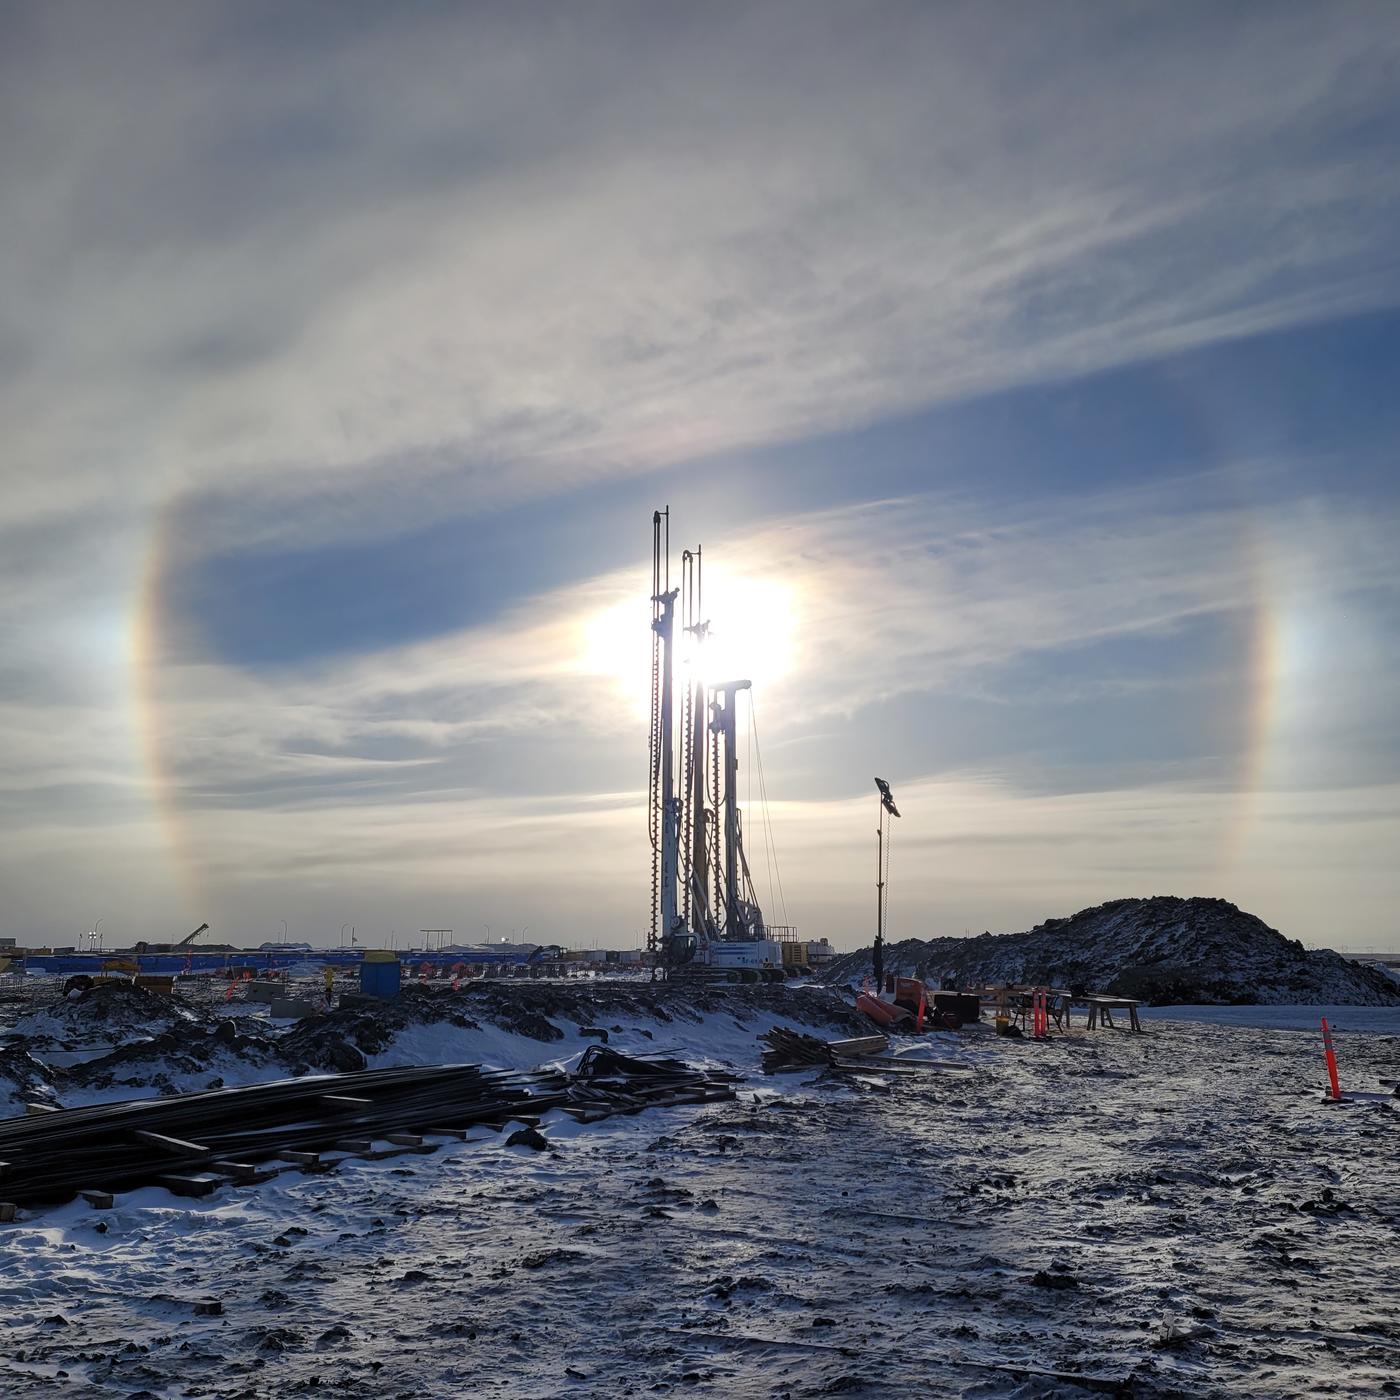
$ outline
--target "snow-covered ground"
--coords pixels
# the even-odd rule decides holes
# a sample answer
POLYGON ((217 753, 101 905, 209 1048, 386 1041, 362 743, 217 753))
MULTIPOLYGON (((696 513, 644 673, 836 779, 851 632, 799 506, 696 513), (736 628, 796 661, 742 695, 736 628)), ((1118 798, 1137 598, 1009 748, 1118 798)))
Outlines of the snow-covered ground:
POLYGON ((1268 1029, 1320 1032, 1321 1019, 1326 1018, 1332 1032, 1349 1031, 1383 1034, 1400 1032, 1400 1007, 1376 1007, 1349 1005, 1293 1005, 1237 1006, 1204 1005, 1139 1008, 1139 1017, 1144 1020, 1185 1021, 1268 1029))
MULTIPOLYGON (((1317 1008, 1161 1008, 1142 1035, 1077 1032, 1044 1045, 981 1034, 939 1035, 923 1053, 967 1060, 971 1072, 874 1076, 857 1088, 809 1074, 752 1078, 736 1103, 658 1110, 582 1128, 567 1120, 545 1123, 554 1151, 506 1148, 497 1134, 378 1162, 348 1159, 330 1176, 295 1175, 191 1203, 152 1190, 130 1193, 108 1212, 73 1204, 0 1230, 0 1308, 8 1321, 0 1381, 3 1396, 368 1397, 891 1394, 1048 1397, 1080 1393, 1069 1372, 1133 1395, 1343 1396, 1400 1393, 1400 1215, 1395 1176, 1400 1100, 1325 1105, 1317 1008), (219 1316, 196 1314, 202 1299, 218 1300, 219 1316), (1273 1028, 1296 1011, 1303 1031, 1273 1028)), ((377 1062, 485 1059, 501 1065, 566 1060, 594 1041, 574 1028, 549 1046, 504 1032, 432 1026, 402 1032, 377 1062)), ((757 1070, 756 1026, 712 1015, 700 1023, 627 1025, 611 1043, 757 1070)), ((1400 1073, 1400 1014, 1336 1008, 1343 1087, 1374 1092, 1400 1073)))

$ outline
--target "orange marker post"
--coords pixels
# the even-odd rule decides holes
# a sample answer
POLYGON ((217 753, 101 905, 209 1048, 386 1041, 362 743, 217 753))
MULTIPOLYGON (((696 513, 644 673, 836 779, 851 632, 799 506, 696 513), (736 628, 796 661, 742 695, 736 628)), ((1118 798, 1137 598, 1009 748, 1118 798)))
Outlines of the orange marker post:
POLYGON ((1327 1019, 1323 1017, 1321 1023, 1325 1055, 1330 1083, 1330 1097, 1335 1102, 1340 1102, 1342 1097, 1340 1092, 1338 1072, 1331 1034, 1327 1019))

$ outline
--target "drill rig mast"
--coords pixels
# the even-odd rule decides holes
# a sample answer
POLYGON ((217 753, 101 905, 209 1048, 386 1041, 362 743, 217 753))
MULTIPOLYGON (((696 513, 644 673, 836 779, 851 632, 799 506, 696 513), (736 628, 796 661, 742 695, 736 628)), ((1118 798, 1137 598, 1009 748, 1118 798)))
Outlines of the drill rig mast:
POLYGON ((784 964, 781 944, 770 937, 754 891, 744 847, 738 788, 736 704, 738 693, 751 687, 749 680, 730 680, 707 686, 699 662, 710 624, 703 617, 702 550, 683 551, 680 586, 670 586, 669 509, 653 514, 652 669, 649 800, 653 887, 649 950, 670 973, 740 980, 781 980, 784 964), (691 671, 684 685, 681 778, 677 785, 675 755, 675 665, 678 598, 683 634, 690 639, 691 671), (712 755, 707 776, 707 749, 712 755))

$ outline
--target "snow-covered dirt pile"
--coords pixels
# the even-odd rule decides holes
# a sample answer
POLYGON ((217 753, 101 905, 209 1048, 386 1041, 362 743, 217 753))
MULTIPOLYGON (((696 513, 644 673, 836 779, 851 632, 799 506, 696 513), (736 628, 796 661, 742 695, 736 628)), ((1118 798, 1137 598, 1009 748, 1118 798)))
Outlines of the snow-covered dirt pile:
MULTIPOLYGON (((1311 1004, 1400 1005, 1400 987, 1377 969, 1350 961, 1327 949, 1308 950, 1225 900, 1160 896, 1112 901, 1065 918, 1047 920, 1026 933, 902 941, 886 948, 885 969, 937 981, 949 973, 962 985, 1042 984, 1136 997, 1150 1004, 1311 1004)), ((866 948, 833 961, 822 976, 832 985, 848 985, 872 974, 872 952, 866 948)))
MULTIPOLYGON (((107 1052, 70 1065, 63 1058, 35 1066, 60 1104, 74 1106, 112 1099, 205 1090, 312 1072, 343 1072, 402 1064, 477 1063, 518 1069, 571 1058, 591 1044, 605 1042, 628 1053, 665 1053, 726 1065, 757 1063, 757 1035, 778 1025, 797 1026, 831 1038, 870 1032, 865 1020, 828 987, 748 986, 694 987, 681 984, 532 982, 468 984, 460 989, 412 986, 386 1002, 343 1006, 286 1026, 249 1016, 231 1016, 142 992, 129 1005, 150 1010, 151 1026, 111 1014, 111 988, 80 994, 60 1005, 70 1040, 57 1043, 47 1029, 57 1012, 43 1012, 45 1031, 33 1043, 34 1057, 42 1062, 53 1047, 111 1034, 121 1042, 107 1052)), ((21 1085, 9 1094, 10 1111, 22 1113, 27 1091, 21 1085)), ((28 1053, 31 1043, 15 1038, 16 1053, 28 1053)))
POLYGON ((29 1103, 45 1103, 52 1104, 56 1102, 50 1070, 20 1045, 8 1044, 0 1047, 0 1118, 23 1115, 29 1103))
POLYGON ((246 1034, 233 1019, 206 1024, 183 1024, 109 1051, 104 1055, 54 1072, 54 1088, 64 1106, 138 1096, 176 1094, 283 1077, 289 1070, 276 1038, 259 1029, 246 1034))
POLYGON ((830 1037, 868 1033, 868 1023, 832 990, 823 987, 689 986, 683 984, 538 982, 469 984, 458 991, 410 987, 389 1003, 347 1006, 298 1024, 280 1042, 280 1054, 292 1069, 339 1070, 407 1063, 481 1062, 504 1067, 526 1067, 572 1057, 589 1044, 603 1042, 629 1053, 669 1053, 705 1062, 754 1062, 757 1034, 779 1024, 799 1025, 830 1037))
POLYGON ((8 1030, 32 1046, 44 1045, 60 1049, 75 1049, 95 1043, 117 1045, 193 1024, 201 1019, 200 1012, 180 999, 156 993, 124 980, 99 981, 84 989, 76 989, 24 1013, 12 1022, 8 1030))
MULTIPOLYGON (((191 1203, 151 1189, 120 1196, 111 1211, 70 1204, 0 1229, 0 1308, 7 1321, 0 1390, 7 1398, 201 1395, 209 1400, 295 1396, 446 1397, 793 1396, 1069 1397, 1091 1393, 1162 1397, 1400 1394, 1400 1208, 1392 1180, 1400 1111, 1385 1101, 1326 1107, 1317 1034, 1153 1020, 1147 1035, 1080 1033, 1048 1042, 936 1036, 940 1054, 967 1046, 974 1072, 876 1078, 867 1091, 801 1074, 754 1082, 735 1103, 653 1110, 588 1127, 545 1118, 551 1152, 505 1147, 503 1134, 382 1161, 347 1159, 332 1175, 292 1175, 191 1203)), ((1366 1024, 1391 1029, 1337 1033, 1344 1086, 1373 1088, 1400 1067, 1400 1012, 1366 1011, 1366 1024)))

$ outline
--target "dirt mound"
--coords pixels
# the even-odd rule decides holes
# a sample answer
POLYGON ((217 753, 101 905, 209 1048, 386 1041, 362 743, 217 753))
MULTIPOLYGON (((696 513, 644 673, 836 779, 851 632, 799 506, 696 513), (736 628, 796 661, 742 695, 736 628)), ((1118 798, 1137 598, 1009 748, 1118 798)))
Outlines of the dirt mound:
POLYGON ((543 1030, 561 1020, 584 1026, 614 1020, 652 1021, 662 1026, 675 1022, 698 1024, 710 1016, 726 1016, 745 1026, 764 1016, 777 1016, 811 1026, 841 1030, 866 1025, 849 1004, 823 989, 741 984, 695 985, 680 980, 673 982, 586 982, 519 984, 475 984, 466 992, 480 1019, 543 1040, 556 1038, 560 1032, 543 1030))
POLYGON ((311 1068, 348 1072, 365 1067, 366 1057, 386 1050, 400 1032, 418 1025, 447 1024, 468 1030, 480 1028, 468 1009, 464 997, 447 989, 408 986, 395 999, 346 1005, 324 1014, 305 1018, 278 1040, 279 1052, 292 1070, 299 1073, 311 1068))
POLYGON ((167 995, 159 995, 125 980, 96 981, 84 988, 76 988, 54 1001, 23 1016, 15 1024, 13 1030, 36 1043, 56 1043, 121 1042, 133 1037, 145 1037, 199 1021, 200 1013, 186 1003, 167 995))
MULTIPOLYGON (((1347 960, 1331 950, 1308 950, 1225 900, 1160 896, 1114 901, 1040 924, 1026 933, 899 942, 886 949, 885 969, 937 980, 949 974, 961 985, 1031 983, 1134 996, 1150 1004, 1315 1004, 1400 1005, 1400 987, 1377 970, 1347 960)), ((872 974, 872 952, 867 948, 834 961, 822 980, 845 985, 872 974)))
POLYGON ((51 1084, 52 1072, 19 1044, 0 1045, 0 1118, 22 1115, 30 1102, 53 1103, 55 1098, 51 1084))
MULTIPOLYGON (((176 1093, 189 1091, 191 1077, 217 1072, 223 1074, 233 1067, 281 1065, 281 1047, 275 1038, 259 1033, 249 1033, 230 1019, 214 1024, 177 1023, 149 1038, 123 1045, 103 1056, 74 1066, 67 1072, 67 1082, 82 1089, 130 1088, 134 1092, 176 1093)), ((200 1083, 199 1088, 217 1086, 200 1083)))
POLYGON ((764 1029, 775 1019, 830 1035, 861 1034, 868 1026, 841 997, 828 989, 732 985, 711 987, 678 983, 545 982, 513 983, 484 982, 451 989, 410 986, 392 1000, 350 1004, 303 1020, 284 1032, 250 1016, 237 1019, 122 983, 93 986, 30 1014, 0 1068, 0 1101, 18 1113, 35 1094, 52 1095, 51 1082, 86 1095, 116 1091, 132 1097, 183 1092, 261 1077, 361 1070, 374 1056, 466 1053, 451 1048, 454 1037, 403 1048, 420 1028, 441 1026, 486 1033, 470 1052, 489 1055, 492 1033, 502 1032, 540 1043, 539 1059, 548 1058, 551 1046, 584 1031, 602 1041, 623 1022, 660 1046, 682 1028, 703 1045, 709 1038, 707 1023, 732 1041, 734 1030, 764 1029), (47 1067, 27 1051, 102 1042, 115 1048, 60 1071, 47 1067))
POLYGON ((840 997, 824 989, 736 985, 710 987, 671 983, 471 983, 460 989, 409 987, 391 1001, 343 1006, 327 1014, 305 1019, 277 1042, 278 1052, 291 1070, 362 1068, 366 1057, 386 1052, 399 1034, 416 1026, 445 1024, 467 1030, 492 1028, 539 1041, 542 1047, 562 1039, 576 1027, 607 1026, 621 1020, 665 1025, 680 1022, 698 1025, 710 1016, 724 1015, 745 1026, 765 1015, 848 1034, 863 1033, 867 1024, 840 997))

